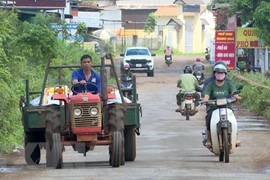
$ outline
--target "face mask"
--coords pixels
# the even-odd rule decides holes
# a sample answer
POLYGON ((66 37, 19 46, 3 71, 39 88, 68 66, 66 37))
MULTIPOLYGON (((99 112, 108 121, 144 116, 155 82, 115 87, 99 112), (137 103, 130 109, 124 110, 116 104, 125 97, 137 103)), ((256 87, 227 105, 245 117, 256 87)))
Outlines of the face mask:
POLYGON ((216 80, 220 80, 221 81, 225 79, 225 73, 219 74, 220 73, 215 73, 216 80))

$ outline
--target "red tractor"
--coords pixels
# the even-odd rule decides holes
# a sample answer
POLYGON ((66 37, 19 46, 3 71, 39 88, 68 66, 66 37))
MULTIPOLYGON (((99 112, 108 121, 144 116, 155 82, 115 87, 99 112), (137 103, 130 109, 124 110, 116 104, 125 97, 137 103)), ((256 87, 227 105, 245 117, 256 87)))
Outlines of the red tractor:
MULTIPOLYGON (((108 145, 110 158, 108 163, 113 167, 118 167, 125 164, 125 161, 134 161, 136 154, 136 143, 135 134, 139 135, 139 130, 140 124, 139 120, 140 116, 139 114, 141 109, 135 98, 132 103, 125 104, 123 100, 123 94, 119 87, 122 103, 109 103, 110 99, 116 99, 116 90, 115 86, 107 86, 107 74, 105 66, 105 59, 103 56, 101 63, 101 87, 102 91, 101 96, 93 92, 89 92, 77 93, 77 95, 69 95, 66 91, 67 86, 61 85, 54 86, 54 93, 50 99, 59 101, 59 104, 55 104, 44 106, 40 103, 39 106, 29 106, 29 86, 27 82, 26 88, 27 92, 26 97, 26 105, 22 107, 23 117, 23 122, 25 133, 25 159, 28 164, 38 164, 40 160, 40 150, 43 146, 46 150, 46 167, 63 168, 63 154, 65 146, 72 146, 74 150, 84 154, 85 157, 88 151, 94 150, 94 147, 100 145, 108 145), (125 144, 125 138, 128 142, 125 144), (127 148, 127 153, 124 152, 127 148), (43 134, 46 136, 41 136, 43 134)), ((65 65, 59 66, 52 66, 48 65, 46 73, 48 73, 50 68, 56 68, 61 69, 65 68, 78 67, 65 65)), ((119 84, 116 74, 113 61, 110 55, 111 62, 110 66, 114 70, 117 84, 118 88, 119 84)), ((41 93, 41 101, 44 97, 44 93, 41 93)), ((136 85, 133 90, 136 95, 136 85)), ((47 75, 45 75, 45 83, 47 79, 47 75)), ((42 92, 44 92, 44 83, 42 92)), ((74 85, 71 90, 76 86, 74 85)))

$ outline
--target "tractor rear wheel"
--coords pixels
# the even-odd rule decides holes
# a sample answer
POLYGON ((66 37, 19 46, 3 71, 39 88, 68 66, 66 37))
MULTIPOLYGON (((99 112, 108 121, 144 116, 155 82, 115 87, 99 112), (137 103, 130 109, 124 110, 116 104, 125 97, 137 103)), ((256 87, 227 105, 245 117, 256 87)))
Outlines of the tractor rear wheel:
POLYGON ((46 167, 53 167, 53 159, 52 148, 49 142, 46 142, 46 167))
MULTIPOLYGON (((121 161, 121 165, 124 165, 125 163, 125 148, 124 129, 124 122, 125 114, 126 110, 124 105, 120 104, 113 104, 109 105, 109 130, 112 137, 114 136, 114 132, 119 132, 121 136, 120 157, 121 161)), ((109 148, 110 160, 110 164, 113 165, 111 161, 112 161, 113 149, 113 143, 112 143, 109 148)))
MULTIPOLYGON (((54 105, 49 105, 51 106, 47 106, 46 113, 45 121, 46 133, 46 166, 48 167, 52 167, 54 166, 53 161, 53 134, 55 133, 59 133, 60 135, 61 130, 60 111, 60 106, 54 105)), ((60 136, 61 138, 61 135, 60 136)))

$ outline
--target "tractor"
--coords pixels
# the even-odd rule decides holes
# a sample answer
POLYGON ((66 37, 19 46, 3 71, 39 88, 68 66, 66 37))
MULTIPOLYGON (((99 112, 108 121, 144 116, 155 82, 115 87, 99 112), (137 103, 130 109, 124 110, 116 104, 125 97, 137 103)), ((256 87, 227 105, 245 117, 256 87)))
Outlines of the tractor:
POLYGON ((22 113, 22 122, 24 129, 25 160, 27 164, 39 164, 41 157, 41 149, 46 149, 46 166, 60 169, 64 166, 63 159, 63 153, 66 146, 72 146, 73 150, 86 156, 87 151, 93 151, 95 146, 109 146, 109 164, 113 167, 118 167, 125 164, 125 161, 134 161, 136 157, 136 135, 140 135, 140 118, 142 114, 141 105, 137 102, 138 98, 136 87, 136 76, 133 77, 134 87, 131 89, 134 96, 130 103, 125 103, 123 95, 117 75, 114 61, 112 57, 111 53, 103 53, 100 65, 93 65, 94 68, 100 68, 101 86, 101 95, 91 92, 86 91, 75 95, 71 93, 77 84, 70 88, 66 85, 62 84, 62 69, 80 68, 80 65, 51 65, 51 59, 49 58, 47 63, 46 70, 41 91, 30 91, 29 81, 27 78, 25 88, 26 94, 20 98, 20 106, 22 113), (58 69, 58 84, 50 88, 50 95, 48 95, 46 84, 48 80, 48 74, 54 69, 58 69), (108 85, 107 78, 107 68, 110 68, 114 74, 116 84, 108 85), (34 95, 40 95, 39 100, 37 105, 31 105, 30 98, 34 95), (121 102, 114 101, 116 97, 116 91, 120 96, 121 102), (105 62, 110 59, 110 64, 105 62))

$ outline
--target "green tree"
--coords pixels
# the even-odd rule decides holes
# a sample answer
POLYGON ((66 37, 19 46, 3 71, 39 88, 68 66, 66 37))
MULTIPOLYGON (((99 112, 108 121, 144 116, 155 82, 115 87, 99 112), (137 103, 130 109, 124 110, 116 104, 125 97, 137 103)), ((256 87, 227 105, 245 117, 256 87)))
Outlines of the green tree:
POLYGON ((56 55, 57 43, 57 38, 55 33, 50 27, 50 23, 48 22, 46 21, 49 21, 46 16, 38 15, 35 19, 33 24, 24 21, 19 31, 20 35, 16 37, 14 43, 17 44, 18 50, 19 51, 21 55, 25 56, 32 63, 36 65, 37 64, 45 64, 46 61, 49 56, 55 57, 56 55), (48 23, 46 23, 42 24, 42 22, 46 22, 48 23))
POLYGON ((155 28, 157 25, 156 17, 154 13, 150 13, 147 19, 144 27, 144 31, 148 33, 149 34, 153 32, 154 32, 155 28))
POLYGON ((269 45, 270 45, 270 38, 269 34, 270 26, 270 4, 268 0, 268 2, 264 1, 265 2, 261 2, 260 6, 257 7, 255 12, 254 15, 254 25, 256 29, 255 28, 255 33, 258 37, 264 41, 264 44, 269 45))
POLYGON ((14 13, 14 10, 8 11, 4 10, 0 10, 0 72, 0 100, 0 112, 1 116, 0 123, 0 152, 7 152, 7 150, 11 148, 12 145, 19 141, 22 135, 22 129, 20 119, 18 116, 19 112, 17 94, 18 90, 17 88, 20 82, 16 82, 17 72, 12 70, 15 70, 14 65, 19 71, 19 67, 17 65, 19 62, 20 57, 16 56, 16 52, 13 47, 12 40, 16 34, 17 28, 19 26, 19 22, 17 17, 17 13, 14 13))
POLYGON ((270 12, 270 5, 269 0, 236 0, 231 4, 230 13, 231 14, 238 14, 241 20, 242 24, 249 23, 253 23, 253 27, 255 28, 255 33, 258 37, 264 41, 265 45, 270 45, 270 38, 268 35, 270 28, 270 16, 269 18, 270 12))
MULTIPOLYGON (((49 27, 51 23, 57 23, 58 20, 49 15, 40 14, 35 18, 33 23, 31 24, 27 22, 20 22, 18 18, 17 10, 14 9, 10 10, 0 10, 0 85, 0 112, 1 116, 0 121, 0 153, 9 151, 16 144, 21 144, 23 133, 19 103, 20 96, 24 95, 25 85, 23 79, 30 79, 30 90, 35 91, 40 91, 45 71, 44 72, 45 66, 48 56, 53 56, 52 64, 78 64, 82 54, 87 53, 91 54, 93 52, 87 52, 77 43, 71 44, 61 40, 58 40, 55 31, 49 27)), ((55 81, 57 78, 57 71, 48 77, 49 83, 46 85, 50 86, 55 85, 55 81)), ((64 82, 70 85, 70 69, 64 72, 65 81, 64 82)))
POLYGON ((85 38, 87 34, 88 30, 88 29, 85 23, 79 23, 76 30, 77 30, 75 34, 76 34, 77 40, 80 36, 81 37, 85 38))

